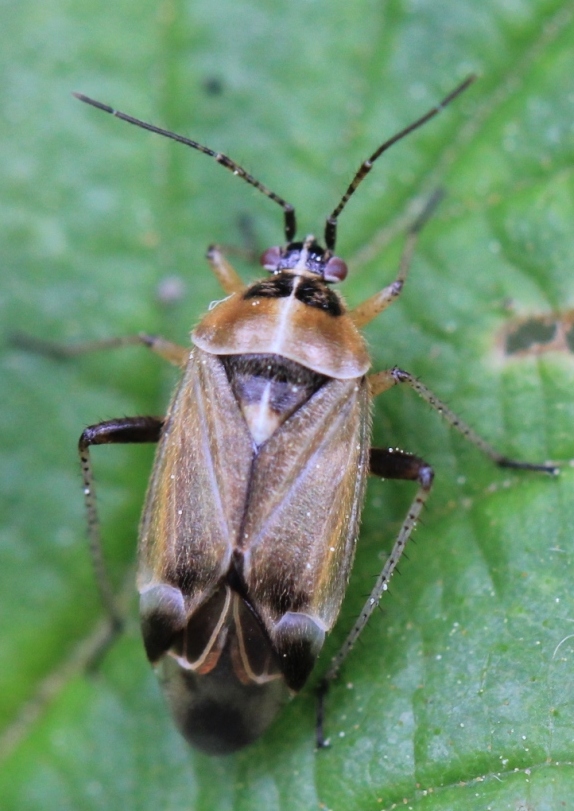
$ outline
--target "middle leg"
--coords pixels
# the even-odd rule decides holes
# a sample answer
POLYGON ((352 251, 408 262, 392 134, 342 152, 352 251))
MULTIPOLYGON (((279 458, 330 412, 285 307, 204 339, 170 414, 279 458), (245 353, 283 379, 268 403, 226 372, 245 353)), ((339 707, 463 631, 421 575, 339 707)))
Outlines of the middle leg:
POLYGON ((369 384, 372 397, 376 396, 398 384, 405 383, 436 411, 456 430, 466 439, 473 444, 496 464, 501 467, 529 470, 554 475, 558 475, 558 468, 550 464, 524 462, 506 457, 494 448, 467 424, 429 389, 411 374, 397 367, 385 370, 369 375, 369 384))

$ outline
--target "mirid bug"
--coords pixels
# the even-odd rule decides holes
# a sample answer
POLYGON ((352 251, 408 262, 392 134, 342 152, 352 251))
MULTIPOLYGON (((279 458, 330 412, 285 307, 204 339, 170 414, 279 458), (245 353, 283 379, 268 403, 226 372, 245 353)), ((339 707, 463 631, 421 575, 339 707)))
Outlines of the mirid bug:
MULTIPOLYGON (((370 359, 360 330, 401 294, 418 234, 436 201, 432 199, 408 233, 397 279, 351 311, 330 285, 344 280, 348 267, 335 253, 338 217, 376 160, 394 143, 429 120, 468 87, 475 77, 467 78, 436 107, 384 143, 361 166, 326 223, 323 246, 312 235, 296 242, 295 209, 228 157, 184 137, 133 118, 80 94, 78 99, 131 123, 206 153, 283 208, 286 245, 265 250, 260 262, 271 276, 246 286, 216 246, 209 249, 208 260, 227 296, 207 313, 193 331, 191 350, 147 334, 88 346, 85 350, 139 342, 185 370, 165 418, 143 417, 114 419, 85 429, 79 443, 91 545, 103 598, 116 625, 121 622, 102 562, 99 527, 89 450, 93 444, 159 442, 140 529, 138 583, 143 640, 149 661, 156 667, 178 727, 189 742, 209 753, 224 754, 249 744, 265 731, 283 704, 304 686, 339 612, 353 561, 367 474, 415 482, 418 488, 390 555, 356 623, 326 673, 321 692, 338 671, 384 591, 428 497, 433 479, 433 469, 422 459, 407 452, 370 447, 372 398, 401 382, 409 386, 499 466, 556 473, 554 466, 517 462, 499 454, 409 373, 395 367, 368 375, 370 359)), ((323 744, 321 699, 318 720, 318 744, 323 744)))

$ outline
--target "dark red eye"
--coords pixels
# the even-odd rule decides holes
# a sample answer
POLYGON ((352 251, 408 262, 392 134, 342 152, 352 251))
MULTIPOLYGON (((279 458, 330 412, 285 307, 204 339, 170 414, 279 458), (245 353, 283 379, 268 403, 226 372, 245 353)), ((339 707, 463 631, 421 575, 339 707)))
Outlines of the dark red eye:
POLYGON ((326 282, 338 282, 342 281, 346 278, 348 271, 347 265, 341 258, 334 256, 327 261, 323 275, 326 282))
POLYGON ((276 246, 277 247, 272 247, 265 250, 260 259, 260 263, 267 271, 274 271, 278 270, 280 260, 282 255, 282 251, 280 247, 276 246))

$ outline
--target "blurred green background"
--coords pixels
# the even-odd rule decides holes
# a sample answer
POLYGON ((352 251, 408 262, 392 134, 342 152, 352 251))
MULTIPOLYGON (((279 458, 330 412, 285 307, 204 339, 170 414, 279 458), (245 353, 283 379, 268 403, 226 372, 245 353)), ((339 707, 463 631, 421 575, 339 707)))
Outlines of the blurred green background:
MULTIPOLYGON (((0 524, 0 805, 4 811, 156 809, 389 809, 397 803, 419 811, 569 807, 574 786, 573 606, 571 568, 574 550, 572 354, 564 352, 504 356, 501 334, 515 322, 567 310, 574 305, 574 84, 574 7, 554 0, 445 0, 269 1, 198 0, 105 4, 87 0, 12 0, 2 5, 0 319, 4 336, 1 356, 0 524), (326 726, 333 748, 315 753, 312 683, 288 708, 259 743, 233 757, 213 760, 191 751, 176 733, 140 644, 135 597, 130 600, 128 629, 94 674, 83 665, 103 622, 86 546, 76 441, 85 425, 126 414, 163 414, 175 376, 161 361, 136 348, 59 363, 12 348, 4 338, 14 329, 52 340, 81 340, 150 331, 184 343, 190 328, 220 291, 202 256, 210 242, 241 246, 247 221, 261 248, 282 242, 282 212, 208 159, 80 105, 69 93, 78 90, 228 153, 296 206, 302 232, 320 231, 359 163, 383 140, 427 110, 473 70, 482 78, 445 113, 383 157, 340 220, 338 251, 352 268, 343 292, 354 305, 393 279, 404 233, 422 199, 440 184, 448 195, 423 234, 403 298, 367 329, 375 369, 398 365, 417 375, 502 451, 523 459, 564 461, 561 479, 495 470, 409 391, 392 391, 376 404, 374 442, 416 452, 435 466, 437 484, 407 560, 328 698, 326 726)), ((132 592, 138 518, 153 450, 115 447, 94 452, 106 549, 118 590, 132 592)), ((316 669, 319 676, 353 621, 413 496, 408 484, 371 483, 355 568, 341 618, 316 669)), ((259 271, 237 261, 246 281, 259 271)))

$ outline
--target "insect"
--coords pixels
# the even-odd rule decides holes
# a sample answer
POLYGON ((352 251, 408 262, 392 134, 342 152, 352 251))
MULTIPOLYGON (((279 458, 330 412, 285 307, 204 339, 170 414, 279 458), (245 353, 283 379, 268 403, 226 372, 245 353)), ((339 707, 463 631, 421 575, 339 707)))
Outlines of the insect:
POLYGON ((312 235, 296 242, 295 209, 229 158, 189 139, 141 121, 80 94, 77 98, 118 118, 204 152, 283 208, 285 246, 266 249, 260 261, 270 276, 246 286, 218 247, 210 247, 207 258, 227 297, 208 312, 192 332, 192 349, 144 334, 85 348, 140 343, 185 370, 165 418, 140 417, 111 420, 86 428, 79 441, 90 542, 105 603, 116 625, 122 623, 103 565, 90 452, 94 444, 159 442, 140 527, 138 581, 143 639, 148 658, 157 669, 177 726, 190 743, 209 753, 225 754, 251 743, 265 731, 283 704, 303 687, 338 616, 352 565, 367 475, 415 482, 418 488, 391 553, 361 613, 322 682, 318 719, 318 744, 323 744, 323 698, 326 690, 384 592, 431 490, 433 470, 423 459, 404 451, 370 447, 372 399, 395 385, 406 384, 499 466, 556 473, 553 466, 518 462, 499 454, 408 372, 395 368, 368 374, 371 362, 360 329, 384 310, 401 294, 419 231, 436 203, 434 196, 408 233, 396 280, 350 311, 330 285, 344 280, 348 266, 335 252, 338 217, 375 162, 390 146, 431 119, 472 83, 471 75, 425 115, 382 144, 359 169, 326 223, 323 246, 312 235))

